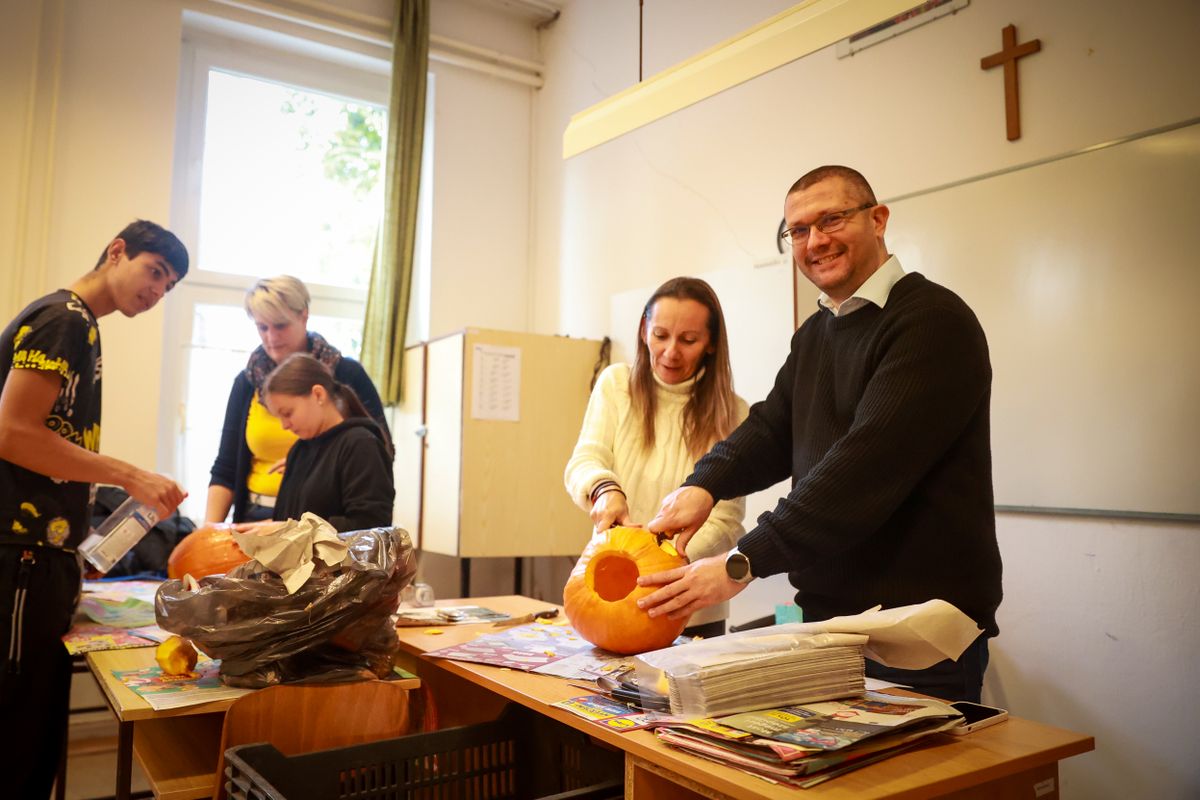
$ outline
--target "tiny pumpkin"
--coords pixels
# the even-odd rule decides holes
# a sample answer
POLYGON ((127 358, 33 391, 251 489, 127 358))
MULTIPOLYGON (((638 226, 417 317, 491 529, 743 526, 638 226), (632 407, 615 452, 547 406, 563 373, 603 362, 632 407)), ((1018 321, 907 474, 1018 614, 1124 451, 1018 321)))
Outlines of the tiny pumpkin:
POLYGON ((194 671, 198 658, 198 654, 191 642, 178 636, 171 636, 156 647, 155 658, 164 674, 177 676, 190 674, 194 671))
POLYGON ((225 523, 215 523, 199 528, 184 537, 171 553, 168 559, 167 570, 169 578, 178 579, 188 573, 197 579, 214 574, 224 574, 234 567, 249 560, 232 536, 233 526, 225 523))
POLYGON ((643 528, 615 527, 594 536, 585 548, 564 588, 564 609, 575 630, 586 640, 606 650, 623 655, 636 654, 669 646, 685 627, 686 619, 672 620, 665 615, 653 618, 637 606, 637 600, 656 591, 658 587, 639 587, 636 583, 638 577, 679 567, 687 563, 668 542, 660 545, 656 536, 643 528))

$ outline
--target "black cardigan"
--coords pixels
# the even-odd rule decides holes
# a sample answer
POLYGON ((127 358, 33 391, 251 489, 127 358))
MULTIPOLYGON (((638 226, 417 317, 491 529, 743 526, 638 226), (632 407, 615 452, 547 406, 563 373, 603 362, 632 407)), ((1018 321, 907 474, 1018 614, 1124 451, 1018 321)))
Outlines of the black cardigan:
MULTIPOLYGON (((247 484, 252 458, 246 439, 246 421, 254 393, 254 387, 243 369, 234 380, 226 410, 218 453, 212 466, 210 484, 226 487, 234 492, 232 522, 242 522, 250 499, 247 484)), ((353 389, 370 414, 384 431, 388 431, 380 398, 368 375, 357 361, 344 357, 339 360, 334 372, 335 380, 353 389)))

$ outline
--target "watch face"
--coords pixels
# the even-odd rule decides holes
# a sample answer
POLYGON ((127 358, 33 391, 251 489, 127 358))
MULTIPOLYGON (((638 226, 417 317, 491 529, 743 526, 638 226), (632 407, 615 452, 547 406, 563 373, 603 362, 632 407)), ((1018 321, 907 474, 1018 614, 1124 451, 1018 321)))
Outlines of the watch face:
POLYGON ((748 559, 745 555, 739 552, 735 552, 730 554, 726 559, 725 566, 727 574, 732 580, 740 582, 745 582, 748 578, 750 574, 750 567, 748 559))

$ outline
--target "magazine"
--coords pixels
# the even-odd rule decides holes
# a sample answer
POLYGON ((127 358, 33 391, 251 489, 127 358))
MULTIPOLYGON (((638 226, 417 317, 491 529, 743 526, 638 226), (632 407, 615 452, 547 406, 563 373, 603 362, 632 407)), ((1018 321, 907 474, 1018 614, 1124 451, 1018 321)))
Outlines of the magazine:
POLYGON ((394 616, 397 627, 440 626, 492 622, 509 619, 511 615, 475 605, 457 606, 400 608, 394 616))
POLYGON ((961 719, 957 711, 938 701, 868 693, 863 697, 742 713, 711 719, 677 721, 656 725, 656 735, 664 743, 718 763, 737 768, 774 782, 806 787, 898 753, 928 735, 953 728, 961 719))
POLYGON ((154 666, 131 670, 114 670, 112 674, 131 690, 139 695, 155 710, 169 709, 238 697, 254 690, 227 686, 221 682, 219 674, 220 661, 201 658, 192 673, 180 676, 165 675, 160 667, 154 666))

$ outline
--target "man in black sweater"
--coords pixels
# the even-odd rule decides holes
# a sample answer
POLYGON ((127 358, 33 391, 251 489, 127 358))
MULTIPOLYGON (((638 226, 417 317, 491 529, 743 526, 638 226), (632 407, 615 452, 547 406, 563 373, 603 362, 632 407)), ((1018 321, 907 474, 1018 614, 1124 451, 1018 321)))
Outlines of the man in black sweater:
POLYGON ((878 604, 890 608, 940 597, 967 613, 984 631, 960 658, 917 671, 896 670, 868 661, 868 675, 897 681, 938 697, 978 701, 988 657, 987 638, 998 634, 995 613, 1001 599, 1001 561, 995 534, 991 469, 989 415, 991 372, 985 336, 974 314, 955 294, 915 273, 905 274, 884 243, 889 208, 878 204, 867 181, 853 169, 829 165, 812 171, 792 185, 785 202, 785 232, 796 266, 821 292, 818 309, 793 336, 790 353, 766 399, 753 406, 746 421, 699 462, 683 486, 667 497, 649 529, 680 534, 677 547, 684 547, 717 501, 767 488, 790 475, 793 489, 728 553, 638 580, 642 585, 664 585, 641 603, 653 615, 684 616, 738 594, 751 579, 787 571, 806 621, 859 612, 878 604))

